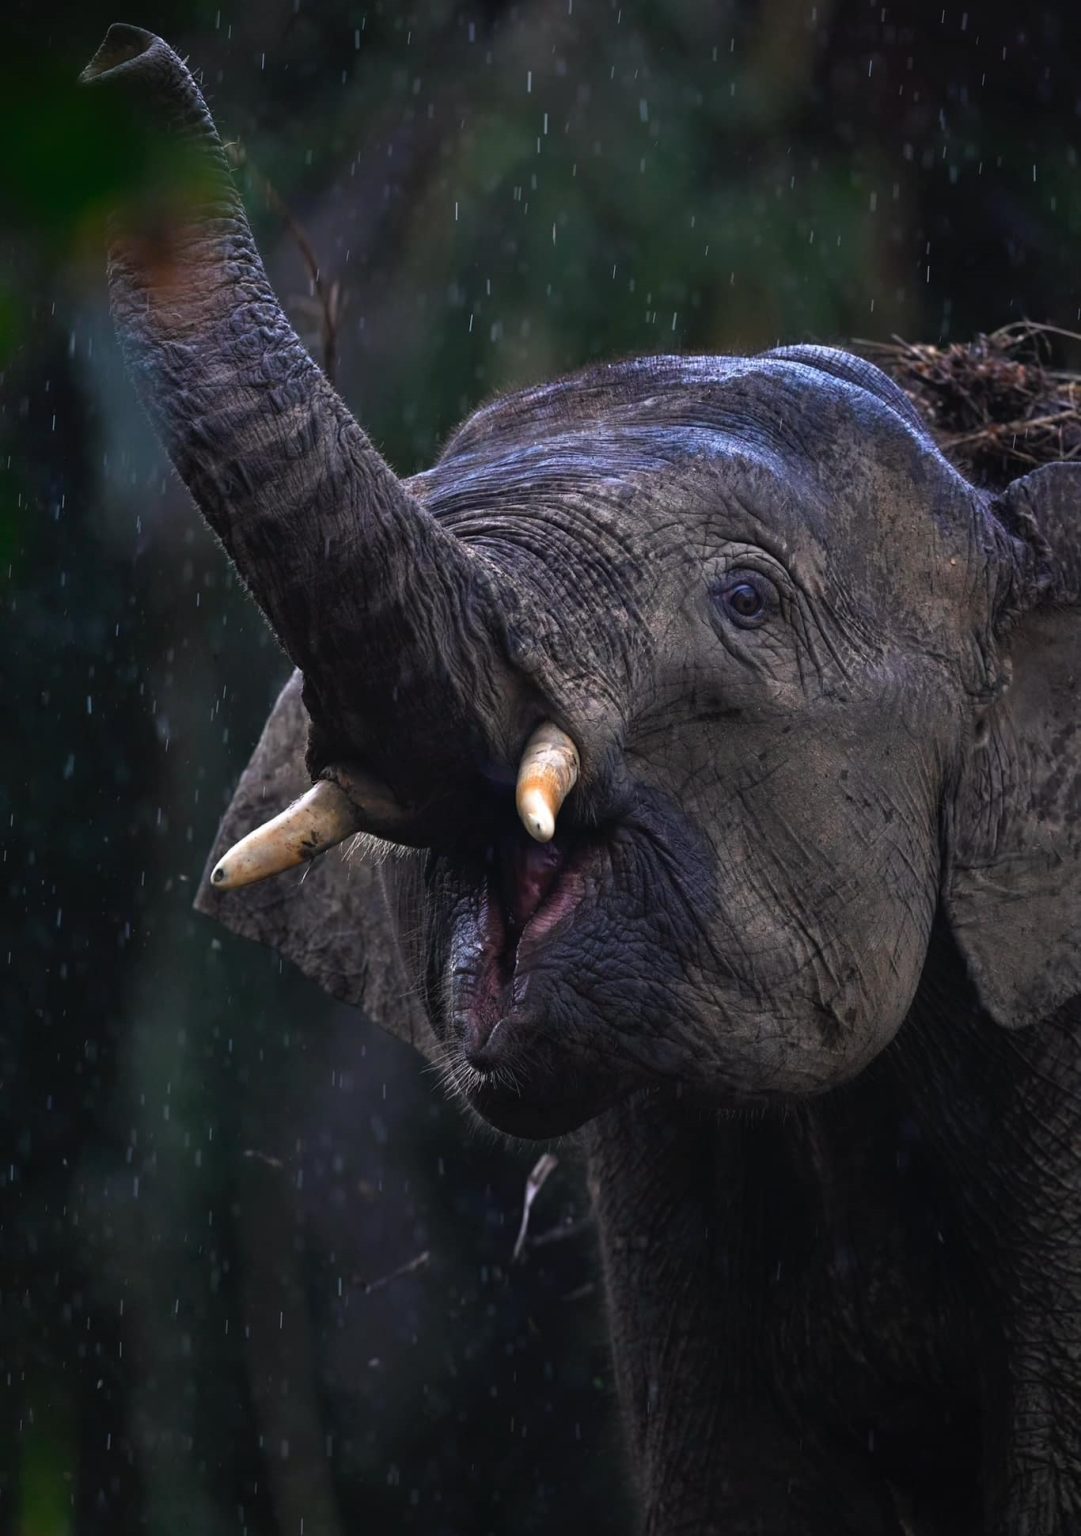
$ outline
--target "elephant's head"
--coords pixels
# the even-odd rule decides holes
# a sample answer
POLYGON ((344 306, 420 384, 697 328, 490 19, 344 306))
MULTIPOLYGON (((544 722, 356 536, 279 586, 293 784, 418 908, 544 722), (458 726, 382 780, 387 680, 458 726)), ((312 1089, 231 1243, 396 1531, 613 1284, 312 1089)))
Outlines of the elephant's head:
MULTIPOLYGON (((284 822, 300 853, 359 830, 371 835, 294 873, 225 893, 204 882, 200 906, 281 949, 336 995, 349 997, 442 1062, 453 1084, 494 1125, 529 1136, 570 1128, 636 1087, 676 1085, 726 1103, 819 1092, 854 1075, 894 1037, 918 987, 936 911, 944 910, 990 1011, 1006 1027, 1041 1019, 1081 986, 1073 945, 1080 911, 1075 610, 1080 594, 1081 469, 1053 465, 991 499, 944 461, 902 393, 877 369, 842 353, 804 346, 746 359, 656 357, 603 367, 494 402, 464 424, 432 470, 403 484, 390 472, 295 338, 270 291, 203 103, 183 65, 157 38, 115 27, 87 72, 97 89, 125 89, 197 151, 205 172, 183 213, 150 230, 132 209, 119 220, 110 271, 114 313, 130 364, 175 465, 297 666, 223 824, 222 849, 316 782, 325 787, 284 822), (528 832, 514 810, 520 759, 540 726, 568 753, 558 795, 542 774, 541 808, 528 832)), ((264 837, 244 846, 257 872, 289 861, 264 837)))

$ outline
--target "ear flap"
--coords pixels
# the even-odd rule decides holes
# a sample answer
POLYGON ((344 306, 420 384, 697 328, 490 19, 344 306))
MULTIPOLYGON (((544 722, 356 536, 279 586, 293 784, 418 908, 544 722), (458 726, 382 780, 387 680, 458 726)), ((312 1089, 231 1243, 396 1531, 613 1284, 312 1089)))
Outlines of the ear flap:
POLYGON ((356 1005, 384 1029, 415 1046, 431 1061, 440 1051, 403 963, 393 912, 409 855, 367 838, 354 853, 335 849, 302 868, 232 892, 220 892, 211 885, 208 875, 226 849, 255 827, 275 815, 311 785, 304 763, 309 721, 301 700, 302 676, 296 671, 281 693, 223 819, 195 900, 196 909, 224 923, 230 930, 276 949, 333 997, 356 1005))
POLYGON ((980 723, 955 797, 945 904, 954 932, 984 1004, 1000 1024, 1013 1028, 1042 1021, 1081 990, 1081 465, 1053 464, 1013 483, 991 508, 1022 554, 1006 601, 1012 617, 1001 641, 1009 682, 980 723))

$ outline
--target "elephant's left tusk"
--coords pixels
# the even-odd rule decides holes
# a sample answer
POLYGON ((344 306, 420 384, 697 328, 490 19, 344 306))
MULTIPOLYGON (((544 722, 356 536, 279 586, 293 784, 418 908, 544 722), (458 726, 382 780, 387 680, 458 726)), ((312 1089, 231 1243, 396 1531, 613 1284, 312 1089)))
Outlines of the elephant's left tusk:
POLYGON ((323 779, 277 816, 255 829, 233 846, 216 865, 211 876, 212 887, 220 891, 235 890, 303 864, 362 829, 360 811, 337 784, 323 779))
POLYGON ((525 829, 534 840, 543 843, 551 841, 561 807, 577 781, 579 772, 579 754, 572 739, 552 722, 545 722, 532 733, 525 747, 518 772, 516 802, 519 817, 525 829))

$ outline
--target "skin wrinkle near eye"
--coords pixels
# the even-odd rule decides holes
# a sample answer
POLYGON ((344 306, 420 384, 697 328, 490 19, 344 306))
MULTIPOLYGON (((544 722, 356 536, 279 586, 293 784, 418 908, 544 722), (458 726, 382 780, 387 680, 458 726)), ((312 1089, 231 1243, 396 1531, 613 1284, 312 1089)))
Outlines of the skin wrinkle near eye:
POLYGON ((719 547, 744 545, 750 550, 757 550, 774 562, 785 574, 787 580, 802 586, 809 585, 813 573, 820 582, 822 569, 820 558, 815 557, 808 572, 799 572, 799 562, 787 536, 759 508, 759 499, 768 497, 770 487, 774 488, 774 501, 778 488, 786 499, 791 499, 792 491, 777 472, 763 478, 760 464, 752 466, 755 480, 767 479, 767 485, 756 484, 753 498, 732 474, 733 467, 730 461, 724 466, 728 472, 722 486, 722 498, 707 523, 704 531, 707 542, 704 554, 719 547), (748 531, 753 532, 753 540, 748 539, 748 531))
POLYGON ((753 631, 728 623, 722 619, 714 626, 721 644, 730 657, 741 667, 758 674, 760 684, 764 686, 767 697, 783 698, 783 684, 776 679, 774 666, 770 663, 796 649, 785 642, 792 636, 777 633, 781 620, 771 628, 768 620, 753 631))
MULTIPOLYGON (((815 633, 820 636, 842 679, 848 675, 848 664, 825 627, 824 618, 833 612, 825 594, 812 594, 805 583, 797 581, 788 567, 756 546, 733 541, 725 549, 717 567, 724 573, 742 565, 762 570, 777 587, 781 605, 779 614, 766 619, 753 636, 761 641, 760 631, 770 627, 776 629, 778 622, 789 625, 796 641, 795 654, 800 684, 806 693, 812 679, 824 685, 825 668, 814 645, 815 633), (805 665, 805 658, 810 661, 810 673, 805 665)), ((737 659, 744 660, 756 653, 744 648, 742 637, 724 629, 722 620, 715 625, 723 642, 737 659)), ((833 614, 838 632, 842 632, 837 617, 833 614)))
POLYGON ((808 601, 809 622, 807 632, 808 647, 817 672, 821 675, 827 670, 819 659, 814 637, 820 639, 828 657, 843 680, 848 680, 851 662, 838 647, 833 636, 844 636, 853 662, 858 644, 858 653, 864 660, 876 652, 868 634, 862 633, 849 622, 851 615, 843 611, 839 602, 826 590, 815 604, 808 601))

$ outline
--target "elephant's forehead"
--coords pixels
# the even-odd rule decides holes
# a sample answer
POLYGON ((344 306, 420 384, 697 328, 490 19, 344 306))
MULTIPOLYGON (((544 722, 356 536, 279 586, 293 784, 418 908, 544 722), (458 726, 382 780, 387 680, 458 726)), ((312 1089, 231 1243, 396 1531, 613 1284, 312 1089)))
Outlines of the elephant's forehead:
POLYGON ((900 389, 879 369, 846 353, 808 346, 747 358, 716 356, 686 357, 657 356, 601 365, 564 378, 499 397, 476 411, 449 440, 444 458, 482 451, 497 454, 503 445, 533 437, 608 430, 622 426, 694 427, 763 435, 781 445, 797 448, 816 429, 867 428, 873 422, 881 435, 900 431, 929 444, 926 429, 900 389))
POLYGON ((433 512, 467 534, 488 519, 538 516, 558 521, 560 503, 578 520, 586 508, 593 518, 697 549, 727 538, 762 540, 783 557, 836 561, 860 556, 860 546, 896 543, 895 560, 903 565, 920 552, 904 534, 918 533, 916 544, 934 544, 935 510, 954 499, 942 493, 947 483, 963 484, 939 454, 895 389, 877 370, 870 370, 883 392, 788 357, 648 359, 606 367, 494 401, 462 426, 435 467, 411 483, 433 512))

